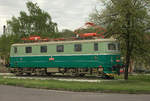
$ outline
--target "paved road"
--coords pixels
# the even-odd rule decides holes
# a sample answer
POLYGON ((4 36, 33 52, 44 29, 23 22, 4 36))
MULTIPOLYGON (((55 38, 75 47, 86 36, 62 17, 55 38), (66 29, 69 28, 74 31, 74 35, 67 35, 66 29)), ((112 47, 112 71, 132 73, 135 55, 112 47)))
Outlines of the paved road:
POLYGON ((131 94, 133 95, 127 94, 110 94, 96 93, 78 92, 59 91, 51 90, 36 89, 28 88, 16 87, 10 86, 6 86, 0 85, 0 101, 150 101, 150 95, 137 95, 131 94))

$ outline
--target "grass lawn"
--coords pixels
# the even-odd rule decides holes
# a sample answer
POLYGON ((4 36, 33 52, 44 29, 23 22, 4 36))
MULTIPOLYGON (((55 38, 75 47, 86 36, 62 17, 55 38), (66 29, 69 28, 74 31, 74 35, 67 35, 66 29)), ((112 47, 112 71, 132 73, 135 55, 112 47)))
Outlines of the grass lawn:
MULTIPOLYGON (((0 85, 8 85, 19 86, 31 88, 41 88, 46 89, 61 90, 74 91, 91 92, 97 92, 120 93, 124 93, 141 94, 150 94, 150 75, 137 75, 135 76, 129 76, 129 80, 127 81, 122 80, 118 80, 104 81, 96 83, 82 82, 75 82, 67 81, 49 80, 40 80, 22 79, 17 79, 3 78, 3 76, 0 76, 0 85)), ((121 77, 115 77, 118 78, 123 78, 121 77)))

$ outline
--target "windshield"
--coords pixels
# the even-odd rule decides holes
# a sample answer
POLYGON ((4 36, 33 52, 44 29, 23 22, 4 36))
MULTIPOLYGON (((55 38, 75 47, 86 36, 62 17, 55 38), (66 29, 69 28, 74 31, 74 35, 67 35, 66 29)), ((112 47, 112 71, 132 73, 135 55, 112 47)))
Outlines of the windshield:
POLYGON ((109 43, 108 46, 108 50, 116 50, 116 44, 114 43, 109 43))

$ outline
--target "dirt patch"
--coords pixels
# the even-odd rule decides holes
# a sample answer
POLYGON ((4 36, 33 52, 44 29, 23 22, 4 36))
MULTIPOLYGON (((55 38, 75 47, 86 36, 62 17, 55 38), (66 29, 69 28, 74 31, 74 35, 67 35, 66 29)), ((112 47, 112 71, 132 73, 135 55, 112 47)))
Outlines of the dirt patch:
POLYGON ((1 64, 0 65, 0 73, 8 73, 8 69, 4 66, 1 64))

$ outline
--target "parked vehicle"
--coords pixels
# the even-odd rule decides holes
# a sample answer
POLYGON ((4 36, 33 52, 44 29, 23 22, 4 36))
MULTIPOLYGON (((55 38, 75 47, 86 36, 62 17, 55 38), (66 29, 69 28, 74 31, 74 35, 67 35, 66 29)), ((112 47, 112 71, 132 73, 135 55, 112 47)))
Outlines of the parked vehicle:
POLYGON ((35 74, 38 75, 49 75, 57 73, 62 73, 62 74, 66 73, 70 73, 73 75, 78 75, 82 76, 86 74, 95 74, 100 75, 101 73, 104 78, 113 78, 114 76, 113 77, 114 72, 118 72, 116 71, 118 70, 113 68, 119 68, 118 65, 121 66, 119 43, 114 39, 89 39, 85 40, 75 40, 67 41, 69 40, 59 41, 42 42, 24 43, 18 44, 14 44, 11 46, 10 59, 10 70, 18 75, 28 74, 27 75, 35 74))

